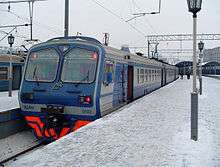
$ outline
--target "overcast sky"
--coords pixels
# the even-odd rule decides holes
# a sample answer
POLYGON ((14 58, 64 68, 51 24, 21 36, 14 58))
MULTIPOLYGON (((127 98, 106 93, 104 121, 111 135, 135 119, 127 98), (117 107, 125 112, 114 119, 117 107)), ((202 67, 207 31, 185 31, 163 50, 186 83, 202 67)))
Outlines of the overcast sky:
MULTIPOLYGON (((110 35, 110 45, 112 46, 119 47, 124 44, 128 44, 130 46, 146 46, 146 40, 145 35, 158 34, 192 33, 192 14, 188 12, 188 9, 186 0, 162 0, 161 13, 157 15, 148 15, 133 20, 129 22, 132 26, 137 28, 138 31, 133 28, 123 20, 127 20, 133 17, 131 13, 147 12, 158 11, 158 6, 159 0, 79 0, 70 0, 70 27, 69 34, 74 36, 78 32, 82 33, 82 35, 94 37, 103 42, 103 33, 107 31, 110 35), (98 5, 97 2, 102 5, 105 9, 98 5)), ((64 32, 64 0, 49 0, 42 2, 35 2, 34 7, 34 24, 33 31, 34 38, 40 39, 42 41, 59 36, 63 36, 64 32)), ((220 15, 220 0, 203 0, 202 9, 198 14, 198 33, 220 33, 220 15)), ((22 3, 18 4, 11 4, 11 12, 7 12, 8 5, 0 4, 0 25, 23 24, 28 22, 27 18, 29 16, 27 3, 22 3)), ((168 49, 190 48, 192 42, 180 43, 163 42, 159 45, 159 49, 168 49)), ((15 45, 21 45, 24 38, 19 37, 29 37, 29 29, 23 26, 12 33, 16 36, 15 45)), ((220 41, 205 41, 206 48, 212 48, 220 45, 220 41)), ((0 45, 7 45, 7 39, 0 41, 0 45)), ((0 31, 0 39, 5 35, 0 31)), ((11 29, 0 29, 7 32, 11 29)))

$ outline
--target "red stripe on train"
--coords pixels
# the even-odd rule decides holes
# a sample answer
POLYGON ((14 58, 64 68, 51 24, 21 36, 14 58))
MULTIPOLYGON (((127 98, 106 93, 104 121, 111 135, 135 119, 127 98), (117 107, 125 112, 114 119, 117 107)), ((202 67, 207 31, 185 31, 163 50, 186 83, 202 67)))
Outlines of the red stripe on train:
POLYGON ((78 120, 75 123, 72 129, 71 129, 68 127, 63 127, 60 133, 61 134, 57 134, 55 129, 53 128, 48 129, 44 129, 45 124, 41 121, 39 117, 33 116, 25 116, 25 120, 26 119, 29 126, 34 129, 35 133, 36 133, 37 137, 45 137, 49 138, 51 137, 55 140, 56 140, 66 135, 70 132, 71 132, 75 131, 81 127, 82 127, 90 123, 90 121, 78 120), (40 130, 39 128, 40 126, 40 130))

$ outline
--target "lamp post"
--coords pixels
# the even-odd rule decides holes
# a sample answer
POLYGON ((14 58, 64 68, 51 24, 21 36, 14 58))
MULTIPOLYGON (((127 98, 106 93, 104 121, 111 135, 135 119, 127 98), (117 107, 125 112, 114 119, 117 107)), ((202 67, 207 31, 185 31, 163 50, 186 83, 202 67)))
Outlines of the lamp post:
POLYGON ((190 10, 188 11, 193 13, 193 91, 191 94, 191 139, 197 141, 198 137, 198 93, 196 83, 197 62, 196 47, 196 37, 197 31, 196 33, 197 25, 197 11, 198 13, 201 9, 202 0, 187 0, 188 8, 190 10))
POLYGON ((65 0, 65 13, 64 28, 64 37, 68 37, 69 31, 69 0, 65 0))
POLYGON ((203 55, 203 51, 202 53, 204 46, 204 44, 201 40, 198 44, 199 52, 200 50, 199 57, 199 80, 200 88, 199 86, 200 94, 201 96, 202 94, 202 69, 203 55))
POLYGON ((9 75, 9 91, 8 96, 11 97, 12 97, 12 46, 14 43, 14 38, 15 38, 11 33, 9 37, 8 35, 8 42, 10 46, 10 60, 9 75))

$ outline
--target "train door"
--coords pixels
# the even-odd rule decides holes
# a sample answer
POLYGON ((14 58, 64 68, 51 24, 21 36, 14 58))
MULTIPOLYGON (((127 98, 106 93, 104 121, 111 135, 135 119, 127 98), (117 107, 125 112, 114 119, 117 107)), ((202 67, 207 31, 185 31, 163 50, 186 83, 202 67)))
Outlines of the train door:
POLYGON ((166 82, 165 81, 165 68, 162 68, 161 71, 161 86, 164 86, 166 82))
POLYGON ((13 85, 13 89, 19 89, 21 80, 21 66, 13 66, 13 73, 12 71, 13 75, 12 73, 13 77, 13 82, 12 80, 13 85))
POLYGON ((127 68, 129 66, 127 66, 123 64, 122 71, 121 70, 122 74, 122 102, 125 102, 126 100, 127 95, 126 88, 127 90, 127 85, 126 85, 128 77, 127 79, 127 72, 126 74, 127 68))
POLYGON ((124 103, 127 99, 127 65, 120 63, 116 63, 115 74, 114 86, 113 95, 114 93, 113 98, 113 107, 115 107, 121 104, 122 103, 124 103))
POLYGON ((164 69, 164 85, 166 85, 167 81, 167 73, 166 75, 167 71, 168 70, 164 69))
POLYGON ((173 80, 177 79, 176 78, 176 70, 174 68, 174 74, 173 78, 174 76, 173 80))
POLYGON ((128 78, 127 82, 128 80, 127 87, 127 99, 128 101, 132 101, 133 99, 133 76, 134 70, 133 66, 130 66, 129 64, 128 69, 128 76, 127 74, 128 78))

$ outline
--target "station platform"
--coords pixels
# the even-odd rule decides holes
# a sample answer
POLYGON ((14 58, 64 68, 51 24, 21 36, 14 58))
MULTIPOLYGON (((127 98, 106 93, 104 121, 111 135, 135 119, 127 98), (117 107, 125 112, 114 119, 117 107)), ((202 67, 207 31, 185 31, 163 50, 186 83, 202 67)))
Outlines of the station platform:
POLYGON ((2 139, 14 134, 27 128, 27 126, 20 113, 18 98, 18 91, 13 91, 12 93, 12 97, 8 97, 8 92, 0 92, 0 139, 2 139))
POLYGON ((220 75, 204 75, 204 76, 213 78, 218 79, 220 80, 220 75))
POLYGON ((8 97, 8 92, 0 92, 0 113, 3 112, 14 109, 19 108, 18 95, 18 91, 12 91, 12 97, 8 97))
POLYGON ((36 167, 41 166, 61 167, 59 166, 94 167, 101 166, 110 167, 114 166, 121 167, 147 166, 152 167, 181 167, 185 166, 190 167, 194 167, 198 166, 203 167, 215 167, 220 166, 220 105, 219 101, 220 97, 220 81, 212 78, 203 77, 203 95, 199 96, 199 134, 197 142, 190 140, 190 118, 191 114, 190 107, 190 93, 192 90, 192 80, 180 79, 142 98, 137 100, 130 104, 113 113, 93 122, 71 134, 64 137, 59 140, 29 154, 7 165, 13 167, 24 167, 29 166, 36 167))

